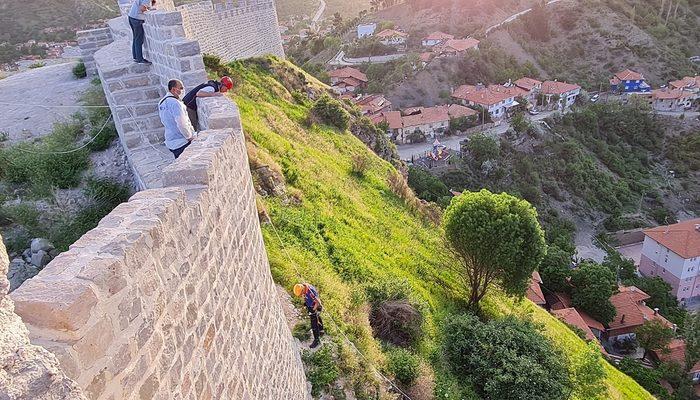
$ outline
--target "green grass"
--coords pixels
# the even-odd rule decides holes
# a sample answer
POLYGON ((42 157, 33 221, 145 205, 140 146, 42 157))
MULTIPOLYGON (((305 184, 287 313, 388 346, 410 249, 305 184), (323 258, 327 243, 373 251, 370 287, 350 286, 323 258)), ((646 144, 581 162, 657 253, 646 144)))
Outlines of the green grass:
MULTIPOLYGON (((440 387, 454 386, 443 366, 439 353, 441 321, 450 313, 462 311, 460 286, 448 267, 454 262, 443 245, 441 229, 425 220, 402 199, 393 193, 386 178, 395 168, 374 155, 357 139, 347 132, 340 132, 327 126, 306 126, 310 105, 294 103, 290 92, 270 72, 265 62, 253 60, 231 64, 241 84, 234 96, 240 109, 244 130, 247 136, 251 163, 263 163, 282 171, 286 179, 289 195, 301 201, 268 197, 261 200, 274 225, 263 225, 263 233, 274 280, 289 290, 299 279, 311 282, 319 288, 327 313, 374 365, 383 366, 386 360, 379 343, 371 336, 363 287, 366 283, 381 279, 405 279, 412 288, 412 297, 425 304, 424 338, 415 351, 433 365, 440 387), (359 155, 369 158, 368 166, 362 176, 353 173, 353 157, 359 155)), ((586 344, 571 331, 543 310, 526 301, 516 304, 500 294, 487 297, 485 311, 494 318, 515 312, 542 324, 544 332, 566 355, 586 351, 586 344)), ((653 399, 644 389, 606 363, 607 381, 611 399, 653 399)), ((326 325, 331 334, 338 335, 335 323, 327 320, 326 325)), ((316 87, 321 85, 307 75, 316 87)))

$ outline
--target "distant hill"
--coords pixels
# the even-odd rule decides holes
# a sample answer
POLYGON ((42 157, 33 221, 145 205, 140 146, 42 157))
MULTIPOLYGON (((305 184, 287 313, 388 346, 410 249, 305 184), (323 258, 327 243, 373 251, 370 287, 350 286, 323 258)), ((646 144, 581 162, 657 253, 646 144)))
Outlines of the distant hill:
POLYGON ((32 39, 39 40, 51 39, 52 35, 41 33, 45 28, 63 28, 69 32, 77 30, 91 23, 118 15, 118 9, 116 0, 92 0, 88 1, 66 0, 34 0, 25 2, 13 1, 6 1, 0 2, 0 42, 19 43, 32 39))

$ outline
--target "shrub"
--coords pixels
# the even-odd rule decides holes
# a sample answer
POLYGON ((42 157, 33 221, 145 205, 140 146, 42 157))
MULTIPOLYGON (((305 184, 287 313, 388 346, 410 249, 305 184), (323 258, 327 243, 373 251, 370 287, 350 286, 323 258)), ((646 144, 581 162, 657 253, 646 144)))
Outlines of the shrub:
POLYGON ((419 340, 422 334, 422 329, 423 317, 421 311, 406 300, 399 300, 397 301, 388 301, 382 302, 372 308, 369 318, 370 324, 376 337, 397 346, 408 347, 416 344, 419 340))
POLYGON ((73 75, 78 79, 81 79, 87 77, 87 74, 85 65, 82 61, 73 67, 72 71, 73 75))
POLYGON ((312 108, 313 115, 317 117, 321 122, 335 127, 343 131, 347 129, 349 125, 350 117, 349 113, 344 108, 342 104, 337 100, 332 98, 328 94, 323 94, 314 104, 312 108))
POLYGON ((488 160, 497 158, 499 155, 499 145, 497 141, 490 137, 489 137, 482 133, 478 133, 470 137, 470 138, 466 145, 467 150, 470 152, 476 164, 479 165, 488 160))
POLYGON ((55 125, 52 133, 44 137, 40 143, 21 143, 0 151, 0 157, 4 162, 2 173, 9 182, 16 183, 30 183, 34 191, 39 194, 47 194, 51 187, 68 188, 77 186, 81 180, 81 174, 89 165, 88 151, 84 149, 73 151, 77 148, 76 141, 77 136, 82 133, 82 127, 76 123, 63 123, 55 125))
POLYGON ((307 378, 312 386, 312 395, 315 397, 321 394, 322 390, 329 388, 335 382, 339 375, 339 370, 335 362, 332 350, 333 345, 327 344, 315 352, 307 351, 303 351, 302 358, 307 368, 307 378))
POLYGON ((393 348, 388 355, 388 362, 387 367, 388 371, 394 375, 397 381, 404 385, 412 385, 419 376, 420 361, 418 356, 405 349, 399 348, 393 348))
MULTIPOLYGON (((110 108, 88 108, 86 114, 89 125, 89 129, 87 133, 90 138, 94 138, 87 148, 92 151, 102 151, 107 149, 118 135, 113 120, 105 124, 112 114, 110 108)), ((107 102, 103 91, 100 84, 98 84, 83 93, 81 100, 82 103, 88 105, 96 105, 107 106, 107 102)))
POLYGON ((44 67, 46 64, 43 62, 37 62, 28 66, 29 69, 34 69, 44 67))
POLYGON ((414 191, 419 198, 427 201, 449 203, 451 196, 449 189, 442 181, 422 169, 413 167, 409 167, 408 180, 408 184, 414 191))
POLYGON ((84 234, 98 225, 99 221, 113 210, 118 205, 128 200, 130 192, 128 187, 120 183, 105 178, 99 179, 90 178, 87 183, 84 194, 91 199, 91 205, 81 211, 73 218, 67 218, 55 225, 53 230, 50 235, 51 240, 58 250, 67 250, 68 246, 73 243, 84 234))
POLYGON ((308 341, 311 336, 310 332, 311 328, 310 323, 306 322, 298 322, 294 327, 292 334, 293 336, 303 342, 308 341))
POLYGON ((366 155, 362 154, 353 155, 351 161, 352 161, 351 172, 354 175, 358 177, 363 177, 368 170, 370 169, 371 165, 371 160, 366 155))
POLYGON ((542 334, 529 322, 510 317, 482 324, 475 316, 462 315, 453 317, 445 323, 443 350, 449 366, 456 374, 464 379, 471 379, 477 391, 485 398, 504 400, 537 398, 554 400, 566 398, 571 389, 564 355, 558 352, 542 334))

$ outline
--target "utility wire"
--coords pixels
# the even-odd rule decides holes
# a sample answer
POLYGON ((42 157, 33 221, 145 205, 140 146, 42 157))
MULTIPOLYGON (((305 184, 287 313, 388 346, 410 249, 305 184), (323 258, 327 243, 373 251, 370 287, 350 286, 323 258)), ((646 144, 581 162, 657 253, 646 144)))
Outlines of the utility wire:
POLYGON ((105 122, 97 133, 88 141, 81 146, 72 150, 56 152, 47 152, 33 151, 22 149, 20 145, 14 148, 21 152, 30 154, 51 155, 63 155, 73 153, 79 151, 83 149, 93 142, 103 131, 111 120, 113 115, 110 115, 105 121, 105 122))

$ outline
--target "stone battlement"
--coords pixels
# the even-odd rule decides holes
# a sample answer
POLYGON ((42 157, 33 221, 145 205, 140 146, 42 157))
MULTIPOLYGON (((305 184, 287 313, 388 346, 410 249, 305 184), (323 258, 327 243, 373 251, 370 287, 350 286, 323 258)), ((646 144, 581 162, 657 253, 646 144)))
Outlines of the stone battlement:
POLYGON ((165 93, 164 83, 176 77, 190 87, 206 79, 199 42, 186 38, 182 14, 177 11, 162 10, 147 13, 145 56, 153 61, 152 67, 130 61, 130 31, 123 16, 108 22, 111 41, 92 54, 122 143, 142 190, 116 209, 33 278, 10 294, 36 348, 59 360, 61 369, 51 375, 68 394, 54 398, 81 398, 80 389, 90 399, 281 399, 296 398, 307 399, 309 395, 299 352, 289 330, 271 276, 255 203, 255 194, 237 105, 226 97, 198 99, 201 133, 177 161, 163 145, 163 131, 157 112, 157 102, 165 93))

